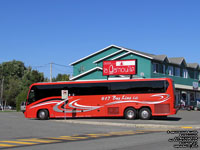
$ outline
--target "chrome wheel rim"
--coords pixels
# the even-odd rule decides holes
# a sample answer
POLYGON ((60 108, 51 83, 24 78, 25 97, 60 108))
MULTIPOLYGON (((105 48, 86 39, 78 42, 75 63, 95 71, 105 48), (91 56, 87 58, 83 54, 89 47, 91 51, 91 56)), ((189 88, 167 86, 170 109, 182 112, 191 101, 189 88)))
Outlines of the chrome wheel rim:
POLYGON ((143 110, 141 114, 142 118, 148 118, 149 116, 149 115, 148 111, 144 110, 144 112, 143 110))
POLYGON ((44 111, 42 111, 39 113, 39 117, 42 119, 45 118, 45 114, 46 115, 44 111))
POLYGON ((131 110, 130 109, 127 113, 127 117, 129 118, 133 118, 134 116, 134 112, 131 110))

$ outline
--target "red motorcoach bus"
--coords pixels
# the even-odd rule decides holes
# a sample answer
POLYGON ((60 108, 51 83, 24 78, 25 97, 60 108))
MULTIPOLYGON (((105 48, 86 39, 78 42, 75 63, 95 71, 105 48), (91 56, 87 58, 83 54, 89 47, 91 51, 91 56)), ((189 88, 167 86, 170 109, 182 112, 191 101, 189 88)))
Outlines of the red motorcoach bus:
POLYGON ((156 78, 154 79, 140 79, 118 80, 85 81, 58 82, 46 83, 36 83, 31 85, 28 95, 26 105, 25 117, 30 118, 37 118, 43 120, 51 118, 63 118, 66 116, 67 118, 82 117, 121 117, 123 116, 127 119, 134 119, 138 117, 143 120, 147 120, 151 118, 151 116, 165 116, 172 115, 176 114, 173 81, 169 78, 156 78), (64 92, 65 96, 62 95, 64 92))

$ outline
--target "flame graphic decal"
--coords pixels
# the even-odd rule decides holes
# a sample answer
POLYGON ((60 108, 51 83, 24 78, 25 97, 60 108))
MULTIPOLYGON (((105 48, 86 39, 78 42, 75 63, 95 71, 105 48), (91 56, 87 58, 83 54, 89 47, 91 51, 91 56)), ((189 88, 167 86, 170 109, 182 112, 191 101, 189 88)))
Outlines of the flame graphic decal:
POLYGON ((101 106, 91 106, 78 104, 78 102, 82 99, 78 99, 74 100, 67 105, 71 108, 73 109, 66 109, 65 107, 67 104, 68 100, 72 99, 72 96, 71 98, 60 101, 56 101, 46 102, 35 105, 31 107, 31 109, 37 107, 50 104, 55 104, 55 106, 53 108, 54 111, 59 112, 71 113, 74 112, 85 112, 90 111, 101 108, 105 106, 108 106, 116 104, 128 103, 132 103, 149 104, 157 104, 162 103, 166 101, 170 98, 170 95, 168 94, 156 94, 151 96, 152 97, 157 97, 159 101, 146 101, 132 100, 124 100, 111 102, 101 106), (61 107, 62 105, 62 109, 61 107))

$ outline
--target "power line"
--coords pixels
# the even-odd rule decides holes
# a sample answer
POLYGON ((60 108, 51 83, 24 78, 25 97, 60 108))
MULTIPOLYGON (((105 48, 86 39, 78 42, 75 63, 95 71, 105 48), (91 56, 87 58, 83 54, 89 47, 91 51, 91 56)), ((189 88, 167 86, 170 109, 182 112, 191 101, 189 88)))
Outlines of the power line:
POLYGON ((53 64, 58 66, 71 68, 73 67, 65 65, 54 63, 53 64))
POLYGON ((50 64, 43 64, 45 65, 35 66, 31 66, 29 67, 36 68, 43 68, 48 66, 50 64))

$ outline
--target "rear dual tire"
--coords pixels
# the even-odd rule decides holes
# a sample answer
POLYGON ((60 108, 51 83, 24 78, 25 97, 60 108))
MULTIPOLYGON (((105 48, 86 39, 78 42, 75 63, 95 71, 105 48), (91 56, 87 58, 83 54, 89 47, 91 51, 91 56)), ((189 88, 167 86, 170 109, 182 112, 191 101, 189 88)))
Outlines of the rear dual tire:
POLYGON ((136 118, 137 116, 137 111, 133 108, 127 108, 124 113, 124 117, 128 120, 132 120, 136 118))
POLYGON ((148 108, 143 108, 139 110, 139 118, 142 120, 147 120, 151 119, 152 114, 151 113, 150 109, 148 108))
POLYGON ((124 117, 128 120, 132 120, 137 118, 137 115, 138 115, 141 120, 147 120, 151 119, 152 116, 151 111, 149 108, 142 108, 140 109, 138 114, 137 114, 137 110, 133 108, 129 107, 131 108, 127 108, 124 112, 124 117))

